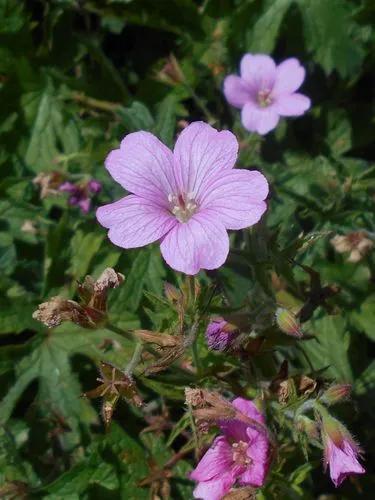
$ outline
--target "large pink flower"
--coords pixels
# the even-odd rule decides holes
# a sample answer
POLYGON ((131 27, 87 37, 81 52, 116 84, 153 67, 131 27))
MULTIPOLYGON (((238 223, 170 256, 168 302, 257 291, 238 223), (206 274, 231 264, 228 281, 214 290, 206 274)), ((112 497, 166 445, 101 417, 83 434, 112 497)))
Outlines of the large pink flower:
MULTIPOLYGON (((270 461, 269 444, 267 437, 259 431, 238 420, 223 421, 220 426, 223 434, 215 439, 212 445, 192 472, 189 477, 199 483, 194 490, 194 497, 205 500, 220 500, 238 480, 239 485, 249 485, 257 488, 264 484, 270 461)), ((233 402, 233 406, 252 419, 264 424, 264 417, 257 409, 253 402, 237 397, 233 402)))
POLYGON ((161 252, 167 263, 176 270, 192 275, 198 273, 200 269, 214 269, 220 267, 226 260, 229 250, 228 229, 241 229, 257 223, 266 209, 265 199, 268 193, 268 184, 264 176, 257 171, 233 169, 237 156, 238 143, 234 135, 228 131, 219 132, 203 122, 195 122, 184 129, 178 138, 173 152, 150 133, 141 131, 129 134, 122 141, 119 149, 113 150, 106 159, 106 167, 113 178, 132 194, 97 210, 97 218, 101 225, 109 229, 108 238, 115 244, 124 248, 140 247, 161 239, 161 252))
POLYGON ((247 130, 261 134, 266 134, 277 126, 280 116, 299 116, 309 109, 311 104, 310 99, 304 95, 296 92, 304 81, 305 71, 296 58, 287 59, 277 66, 270 56, 259 54, 255 55, 245 54, 242 58, 240 65, 240 76, 232 75, 227 76, 224 81, 224 94, 230 104, 242 110, 241 116, 242 124, 247 130))

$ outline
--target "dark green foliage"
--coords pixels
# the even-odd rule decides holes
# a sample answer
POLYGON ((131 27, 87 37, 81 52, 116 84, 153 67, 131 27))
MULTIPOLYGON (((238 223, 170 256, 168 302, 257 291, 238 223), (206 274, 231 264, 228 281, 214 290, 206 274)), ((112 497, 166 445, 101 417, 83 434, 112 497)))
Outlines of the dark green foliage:
MULTIPOLYGON (((166 487, 156 472, 183 449, 167 480, 171 499, 191 499, 192 484, 186 477, 196 460, 185 434, 190 432, 189 414, 184 412, 184 386, 198 384, 210 387, 219 375, 233 368, 235 375, 221 381, 228 396, 239 388, 247 397, 254 396, 257 376, 273 378, 281 362, 288 357, 292 374, 313 369, 326 379, 352 383, 354 411, 342 406, 342 417, 364 447, 369 470, 375 443, 373 419, 375 386, 374 346, 375 330, 375 264, 373 252, 354 264, 335 251, 330 241, 334 235, 363 230, 374 239, 375 161, 374 81, 375 9, 371 0, 55 0, 41 1, 0 0, 0 358, 2 397, 0 404, 0 498, 93 499, 146 499, 166 487), (124 368, 131 357, 133 342, 107 329, 85 330, 69 322, 49 332, 31 317, 38 304, 55 295, 74 298, 76 283, 89 273, 96 278, 108 266, 127 276, 123 285, 110 293, 109 306, 111 322, 118 327, 176 331, 178 322, 163 294, 164 281, 180 284, 183 280, 164 265, 156 245, 126 252, 112 246, 95 220, 94 208, 124 195, 102 167, 106 155, 129 131, 150 130, 171 147, 183 121, 198 119, 235 132, 242 146, 238 166, 259 168, 271 182, 268 216, 256 227, 232 235, 232 251, 224 268, 199 278, 203 287, 213 282, 221 299, 210 302, 211 313, 236 312, 245 308, 253 329, 266 335, 268 352, 250 361, 245 381, 237 359, 207 352, 202 329, 198 347, 202 365, 201 380, 179 366, 158 376, 139 376, 137 382, 147 406, 146 415, 122 401, 117 408, 113 423, 106 433, 100 421, 99 405, 80 396, 94 387, 99 360, 124 368), (239 59, 245 51, 269 53, 278 61, 295 55, 308 70, 303 92, 311 97, 313 106, 307 116, 282 122, 276 131, 263 138, 249 135, 241 126, 238 112, 226 104, 221 91, 223 76, 238 69, 239 59), (104 185, 87 216, 68 204, 65 194, 40 197, 40 187, 32 182, 38 174, 55 172, 74 183, 98 178, 104 185), (273 324, 275 305, 279 302, 290 307, 306 305, 305 331, 317 337, 302 344, 310 362, 273 324), (173 52, 185 77, 181 81, 166 78, 165 65, 173 52), (167 408, 165 425, 152 434, 140 432, 167 408), (336 292, 322 299, 321 291, 334 284, 336 292), (301 264, 315 270, 321 279, 318 284, 301 264)), ((259 498, 311 499, 334 491, 319 469, 320 450, 313 450, 307 464, 300 448, 283 429, 277 437, 287 448, 259 498)), ((370 474, 360 479, 361 487, 348 481, 336 498, 372 498, 374 479, 370 474)), ((276 421, 287 420, 279 406, 272 406, 276 421)))

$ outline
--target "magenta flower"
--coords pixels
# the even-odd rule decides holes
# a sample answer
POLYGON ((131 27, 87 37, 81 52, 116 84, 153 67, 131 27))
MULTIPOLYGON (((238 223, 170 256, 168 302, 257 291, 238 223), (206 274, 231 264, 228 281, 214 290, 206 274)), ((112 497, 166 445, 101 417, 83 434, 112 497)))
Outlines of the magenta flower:
POLYGON ((241 229, 257 223, 266 209, 265 199, 268 193, 268 184, 263 175, 256 171, 233 169, 237 156, 238 143, 234 135, 228 131, 219 132, 203 122, 194 122, 183 130, 178 138, 173 152, 150 133, 142 131, 129 134, 122 141, 120 147, 109 154, 105 164, 112 177, 132 194, 97 210, 97 218, 100 224, 109 229, 108 237, 114 244, 124 248, 136 248, 160 240, 162 254, 167 263, 176 270, 192 275, 198 273, 200 269, 214 269, 220 267, 226 260, 229 250, 228 229, 241 229))
POLYGON ((329 415, 324 415, 323 422, 322 435, 324 447, 324 464, 325 468, 329 465, 331 479, 336 487, 340 486, 343 481, 351 474, 362 474, 366 472, 359 462, 358 457, 360 454, 360 448, 354 440, 347 429, 337 420, 329 415))
MULTIPOLYGON (((270 454, 268 438, 264 434, 236 419, 222 422, 220 426, 223 435, 216 438, 212 445, 191 473, 190 478, 198 483, 194 491, 194 498, 206 500, 220 500, 237 482, 241 485, 249 485, 257 488, 264 484, 270 461, 270 454)), ((264 417, 252 402, 239 397, 232 402, 234 407, 252 419, 264 425, 264 417)))
POLYGON ((84 214, 88 213, 90 209, 91 203, 90 195, 98 194, 101 190, 101 183, 98 181, 93 179, 84 185, 71 183, 70 181, 65 182, 59 186, 59 191, 71 194, 68 201, 70 205, 79 207, 84 214))
POLYGON ((238 333, 238 329, 233 325, 232 325, 222 318, 217 318, 219 319, 212 320, 207 327, 206 332, 206 341, 209 348, 213 350, 224 351, 228 349, 236 337, 238 333))
POLYGON ((262 135, 266 134, 277 126, 280 117, 299 116, 304 114, 311 106, 311 100, 304 95, 296 92, 304 81, 305 71, 296 58, 287 59, 277 66, 270 56, 259 54, 245 54, 242 58, 240 65, 240 76, 232 75, 227 76, 224 81, 224 93, 228 102, 235 107, 241 109, 241 120, 244 127, 248 130, 262 135))

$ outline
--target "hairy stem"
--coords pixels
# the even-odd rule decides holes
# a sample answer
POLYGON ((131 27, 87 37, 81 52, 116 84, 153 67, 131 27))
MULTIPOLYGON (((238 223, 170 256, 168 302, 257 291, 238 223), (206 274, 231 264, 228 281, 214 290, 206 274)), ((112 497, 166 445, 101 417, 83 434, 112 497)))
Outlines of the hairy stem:
POLYGON ((143 349, 143 343, 139 341, 136 345, 131 359, 125 369, 125 374, 131 377, 135 369, 141 360, 143 349))

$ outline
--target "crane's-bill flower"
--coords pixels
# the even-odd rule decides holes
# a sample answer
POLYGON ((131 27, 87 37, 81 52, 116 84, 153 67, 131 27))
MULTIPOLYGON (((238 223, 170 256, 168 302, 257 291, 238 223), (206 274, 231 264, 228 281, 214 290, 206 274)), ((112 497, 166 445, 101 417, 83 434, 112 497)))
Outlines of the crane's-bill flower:
POLYGON ((330 416, 326 415, 323 419, 322 428, 322 438, 324 446, 324 467, 329 466, 331 480, 337 488, 349 476, 355 474, 363 474, 366 472, 363 466, 359 463, 358 458, 361 452, 359 447, 352 437, 347 429, 337 420, 330 416))
POLYGON ((240 76, 232 74, 226 77, 224 81, 224 94, 227 100, 232 106, 241 109, 241 120, 243 125, 247 130, 263 135, 268 133, 276 127, 281 117, 301 116, 311 107, 311 100, 304 95, 296 92, 303 83, 305 76, 305 70, 296 58, 290 58, 277 65, 270 56, 262 54, 248 54, 243 55, 240 65, 240 76))
POLYGON ((215 318, 208 324, 205 335, 207 344, 210 349, 220 351, 224 351, 230 348, 233 342, 238 334, 238 329, 236 326, 229 323, 222 318, 215 318))
POLYGON ((97 218, 100 224, 109 229, 108 236, 112 243, 123 248, 136 248, 160 240, 161 252, 166 262, 174 269, 190 275, 197 274, 200 269, 216 269, 224 263, 229 251, 228 229, 242 229, 257 223, 266 209, 265 199, 268 193, 268 183, 264 176, 257 171, 233 169, 238 154, 238 141, 230 131, 218 131, 204 122, 194 122, 182 131, 178 138, 173 152, 149 132, 142 131, 129 134, 122 140, 120 148, 112 151, 107 158, 105 164, 113 179, 132 194, 110 204, 100 207, 97 211, 97 218))
MULTIPOLYGON (((212 445, 191 473, 190 478, 198 483, 194 491, 194 498, 206 500, 220 500, 237 482, 241 485, 249 485, 257 488, 264 484, 270 461, 270 449, 269 442, 265 434, 243 422, 236 419, 221 421, 220 427, 223 434, 216 438, 212 445)), ((235 408, 257 422, 264 424, 264 417, 252 402, 239 397, 235 399, 232 403, 235 408)))

